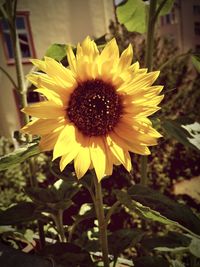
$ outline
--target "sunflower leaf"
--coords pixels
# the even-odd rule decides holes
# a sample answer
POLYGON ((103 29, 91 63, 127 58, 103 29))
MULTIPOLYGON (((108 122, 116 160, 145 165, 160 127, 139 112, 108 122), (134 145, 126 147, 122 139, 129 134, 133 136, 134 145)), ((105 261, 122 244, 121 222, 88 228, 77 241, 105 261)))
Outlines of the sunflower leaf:
POLYGON ((172 225, 176 226, 186 231, 190 232, 191 235, 196 236, 200 236, 200 229, 199 227, 200 223, 200 219, 194 214, 190 208, 185 205, 176 202, 172 200, 166 196, 150 188, 145 187, 140 185, 135 185, 129 188, 127 196, 132 200, 130 201, 136 201, 145 207, 141 209, 146 217, 148 216, 151 219, 156 219, 162 223, 167 223, 167 221, 172 225), (152 214, 159 217, 150 217, 151 213, 152 214), (149 214, 144 210, 149 208, 149 214))
POLYGON ((45 188, 28 188, 27 187, 26 192, 33 201, 37 204, 41 206, 44 210, 49 211, 55 211, 59 209, 64 209, 62 210, 69 208, 72 204, 72 197, 79 191, 79 187, 77 183, 71 184, 73 183, 68 183, 62 180, 58 180, 52 187, 44 189, 45 188))
POLYGON ((195 150, 199 152, 200 150, 200 125, 199 123, 192 120, 193 119, 185 118, 178 118, 180 119, 172 120, 165 120, 162 124, 163 127, 166 133, 175 138, 181 143, 184 145, 194 149, 195 150))
MULTIPOLYGON (((0 263, 2 267, 4 266, 8 267, 12 266, 25 267, 36 267, 34 266, 41 267, 52 267, 52 262, 48 259, 40 256, 35 253, 36 254, 27 253, 23 252, 18 249, 15 249, 10 246, 3 244, 5 243, 0 242, 0 250, 1 252, 0 263)), ((55 267, 63 267, 63 265, 59 265, 55 263, 53 265, 55 267)))
POLYGON ((178 248, 185 248, 189 246, 191 242, 191 238, 187 236, 177 232, 169 232, 167 235, 163 236, 158 236, 146 237, 142 239, 141 244, 144 248, 151 251, 152 250, 159 247, 165 247, 172 250, 178 248))
POLYGON ((173 226, 187 232, 191 235, 200 238, 200 232, 199 228, 200 222, 199 218, 187 207, 175 202, 163 195, 149 188, 143 187, 145 186, 135 185, 128 190, 128 194, 125 192, 118 190, 115 191, 118 200, 126 207, 132 212, 137 212, 141 216, 146 219, 151 220, 164 224, 173 226))
POLYGON ((109 251, 113 254, 115 258, 119 256, 125 249, 132 246, 132 247, 141 240, 141 239, 144 234, 140 229, 121 229, 114 232, 110 235, 108 237, 109 251))
POLYGON ((84 249, 83 248, 71 243, 54 243, 56 244, 48 245, 40 252, 47 258, 51 257, 60 266, 69 266, 74 267, 78 266, 87 267, 92 267, 96 265, 92 262, 92 261, 90 256, 88 252, 84 249))
POLYGON ((45 54, 45 56, 50 57, 56 60, 57 61, 61 61, 65 56, 66 58, 67 53, 67 49, 68 45, 62 44, 53 44, 49 46, 45 54))
POLYGON ((131 211, 135 211, 144 218, 155 221, 160 223, 174 226, 178 226, 178 223, 175 222, 162 215, 158 212, 146 206, 145 206, 138 202, 133 200, 126 192, 123 192, 119 190, 116 190, 116 195, 119 201, 124 205, 131 211))
POLYGON ((31 157, 40 153, 41 152, 39 148, 38 143, 33 143, 23 147, 21 147, 10 153, 2 157, 0 157, 0 171, 5 170, 16 164, 18 164, 31 157))
POLYGON ((146 31, 146 9, 147 7, 146 3, 141 0, 128 0, 125 4, 118 6, 116 11, 117 17, 120 23, 125 25, 124 26, 126 27, 128 31, 133 32, 145 33, 146 31))
POLYGON ((5 210, 1 210, 0 213, 0 225, 13 225, 26 222, 28 221, 32 221, 38 218, 39 216, 39 215, 36 209, 37 209, 36 205, 30 202, 21 202, 5 210))

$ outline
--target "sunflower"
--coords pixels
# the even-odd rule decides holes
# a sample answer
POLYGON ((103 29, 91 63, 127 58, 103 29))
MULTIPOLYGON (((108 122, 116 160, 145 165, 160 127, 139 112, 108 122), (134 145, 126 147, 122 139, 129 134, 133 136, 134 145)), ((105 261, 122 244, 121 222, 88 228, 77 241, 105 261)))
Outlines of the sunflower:
POLYGON ((37 87, 36 91, 40 93, 45 97, 44 101, 25 107, 22 111, 34 117, 32 121, 22 128, 22 132, 41 136, 40 145, 41 151, 53 150, 53 160, 61 156, 60 165, 61 172, 73 160, 77 177, 81 178, 90 168, 94 168, 99 181, 106 175, 112 174, 113 165, 123 164, 127 170, 131 171, 131 160, 129 152, 144 155, 150 154, 149 146, 156 145, 157 139, 161 136, 152 126, 151 121, 147 118, 159 109, 158 104, 163 100, 163 95, 159 95, 163 87, 157 85, 151 86, 159 75, 159 71, 147 73, 147 69, 140 69, 138 61, 132 65, 133 52, 131 44, 120 56, 116 40, 112 39, 100 53, 94 41, 87 37, 82 43, 77 45, 76 56, 71 47, 68 47, 67 55, 69 67, 65 67, 53 59, 48 57, 43 60, 33 59, 32 63, 43 72, 36 72, 28 75, 28 79, 37 87))

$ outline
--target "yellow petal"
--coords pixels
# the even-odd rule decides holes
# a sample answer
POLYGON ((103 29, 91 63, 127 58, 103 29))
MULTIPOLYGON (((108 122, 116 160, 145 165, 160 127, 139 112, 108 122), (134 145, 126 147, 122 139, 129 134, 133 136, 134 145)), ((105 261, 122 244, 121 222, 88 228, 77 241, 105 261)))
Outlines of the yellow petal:
POLYGON ((67 90, 68 92, 68 86, 66 89, 66 86, 61 86, 55 83, 57 82, 54 80, 46 74, 42 73, 34 73, 32 74, 27 75, 27 78, 31 83, 40 88, 45 88, 54 91, 61 96, 65 96, 66 92, 67 90))
POLYGON ((58 128, 49 134, 42 136, 42 137, 40 141, 39 146, 42 151, 49 151, 53 149, 59 135, 63 128, 64 127, 60 127, 58 128))
POLYGON ((122 164, 123 164, 125 168, 129 171, 131 170, 131 161, 129 153, 125 153, 128 152, 121 147, 115 142, 114 141, 109 134, 106 138, 107 143, 109 148, 113 154, 121 163, 122 164))
POLYGON ((95 170, 98 181, 99 181, 105 176, 106 162, 106 156, 104 143, 102 137, 91 137, 90 140, 90 153, 93 166, 95 170))
POLYGON ((118 68, 121 70, 122 70, 129 67, 132 61, 133 55, 133 51, 132 46, 130 43, 128 47, 126 50, 124 50, 119 60, 118 68))
POLYGON ((74 165, 76 174, 78 179, 85 175, 85 174, 89 168, 91 164, 91 160, 90 153, 88 145, 85 145, 85 147, 82 146, 79 151, 78 154, 74 160, 74 165))
POLYGON ((48 57, 45 57, 46 67, 46 73, 50 76, 54 77, 58 77, 67 82, 70 84, 74 84, 75 82, 75 80, 71 71, 65 67, 60 63, 59 63, 53 59, 48 57))
MULTIPOLYGON (((64 128, 60 134, 58 139, 55 145, 53 153, 53 160, 63 155, 68 153, 71 150, 73 150, 73 147, 78 146, 75 144, 78 144, 76 140, 76 129, 73 124, 67 124, 64 128)), ((79 145, 80 147, 80 144, 79 145)))
POLYGON ((67 57, 70 68, 75 74, 76 71, 76 59, 73 51, 71 46, 70 45, 67 49, 67 57))
POLYGON ((30 59, 31 62, 39 69, 45 72, 46 72, 46 65, 45 61, 37 59, 30 59))
POLYGON ((141 125, 133 121, 133 125, 128 124, 124 122, 119 123, 115 129, 115 131, 121 138, 126 140, 133 144, 146 145, 156 145, 157 143, 156 138, 162 137, 161 136, 156 130, 149 126, 141 125))
POLYGON ((83 55, 88 57, 90 61, 91 60, 95 60, 95 59, 99 54, 98 48, 97 47, 95 43, 91 40, 89 36, 87 36, 84 40, 81 45, 82 49, 82 53, 83 55))
POLYGON ((139 91, 139 88, 144 88, 148 86, 148 87, 152 85, 158 77, 160 72, 159 71, 156 71, 145 74, 136 74, 135 78, 127 85, 127 84, 121 86, 118 90, 118 91, 122 91, 127 93, 130 94, 134 93, 135 90, 139 91))
POLYGON ((23 132, 28 133, 34 135, 45 135, 50 133, 57 128, 58 128, 61 126, 63 126, 63 128, 65 124, 65 120, 63 118, 62 120, 56 119, 35 119, 24 126, 21 130, 23 132))
POLYGON ((114 38, 109 42, 108 42, 101 53, 99 58, 101 63, 102 62, 107 61, 109 58, 113 60, 112 61, 117 63, 119 59, 119 50, 115 39, 114 38))
POLYGON ((136 62, 130 66, 129 69, 130 70, 133 72, 137 72, 138 71, 140 66, 139 67, 139 62, 136 62))
POLYGON ((79 151, 80 147, 76 147, 78 146, 74 147, 74 149, 70 150, 69 153, 62 156, 60 162, 60 170, 63 171, 66 166, 76 157, 79 151))
POLYGON ((57 104, 57 105, 61 105, 62 107, 63 103, 59 95, 55 92, 46 88, 37 88, 39 89, 35 89, 34 91, 42 94, 50 101, 51 101, 57 104))
POLYGON ((44 102, 39 102, 26 107, 22 109, 22 112, 26 113, 34 117, 45 119, 52 119, 60 117, 65 117, 66 113, 65 109, 61 106, 60 106, 55 103, 51 101, 42 101, 44 102))
POLYGON ((107 142, 105 140, 104 145, 105 143, 106 158, 106 165, 105 174, 108 175, 112 175, 113 169, 113 165, 115 162, 115 160, 111 151, 109 150, 107 142))

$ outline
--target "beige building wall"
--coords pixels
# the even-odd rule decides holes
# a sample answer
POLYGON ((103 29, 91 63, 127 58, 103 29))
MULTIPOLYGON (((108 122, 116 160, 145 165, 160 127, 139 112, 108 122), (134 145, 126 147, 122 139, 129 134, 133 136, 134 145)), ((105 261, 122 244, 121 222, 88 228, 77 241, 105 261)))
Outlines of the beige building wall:
MULTIPOLYGON (((44 56, 45 52, 50 45, 54 43, 62 43, 60 44, 70 43, 75 44, 81 41, 88 35, 95 38, 99 37, 108 32, 109 21, 114 19, 114 11, 113 0, 33 0, 18 0, 18 11, 30 11, 30 23, 35 50, 37 58, 41 58, 44 56)), ((0 135, 11 137, 14 131, 20 129, 19 116, 13 93, 13 87, 4 74, 0 71, 0 135)), ((5 55, 3 50, 2 39, 0 37, 0 66, 4 67, 7 72, 16 80, 15 71, 15 66, 7 64, 5 55)), ((30 64, 24 64, 23 67, 26 75, 33 66, 30 64)))
POLYGON ((192 49, 194 52, 199 44, 200 47, 200 36, 195 35, 195 22, 199 22, 200 24, 200 14, 195 14, 194 11, 194 6, 199 6, 200 9, 200 0, 176 0, 174 6, 173 11, 169 14, 165 16, 160 18, 159 29, 160 35, 163 36, 171 36, 174 38, 176 45, 181 49, 179 50, 183 53, 187 52, 192 49))

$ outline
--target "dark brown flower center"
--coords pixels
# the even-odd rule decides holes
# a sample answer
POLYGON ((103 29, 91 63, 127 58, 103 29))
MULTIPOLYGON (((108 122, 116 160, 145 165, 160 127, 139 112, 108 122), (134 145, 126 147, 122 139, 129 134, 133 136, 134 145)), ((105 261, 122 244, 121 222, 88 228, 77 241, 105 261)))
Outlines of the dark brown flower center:
POLYGON ((109 83, 103 81, 99 79, 93 79, 95 80, 90 80, 80 83, 75 89, 70 98, 67 110, 67 115, 70 121, 74 123, 79 130, 84 134, 88 136, 99 136, 104 135, 113 130, 113 129, 119 121, 122 114, 122 104, 121 95, 117 94, 115 89, 113 85, 109 83))

